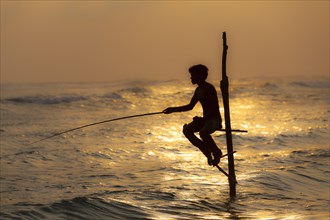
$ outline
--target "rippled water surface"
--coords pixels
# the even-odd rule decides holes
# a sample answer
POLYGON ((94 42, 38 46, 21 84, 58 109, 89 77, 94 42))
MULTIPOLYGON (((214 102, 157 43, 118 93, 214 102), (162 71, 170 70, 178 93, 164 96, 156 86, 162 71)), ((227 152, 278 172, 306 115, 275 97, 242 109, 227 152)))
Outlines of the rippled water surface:
MULTIPOLYGON (((233 133, 235 155, 236 174, 238 182, 236 198, 229 198, 228 179, 215 168, 209 166, 202 154, 187 141, 181 133, 182 125, 191 121, 192 117, 201 114, 200 106, 187 113, 162 114, 116 121, 81 129, 28 146, 32 142, 65 130, 91 123, 119 117, 162 111, 165 107, 188 104, 195 86, 183 81, 151 82, 124 81, 109 83, 81 84, 1 84, 1 206, 0 219, 328 219, 330 197, 329 142, 329 83, 325 78, 312 81, 243 80, 231 82, 230 100, 232 127, 250 131, 246 133, 233 133)), ((221 149, 226 152, 224 133, 217 132, 212 135, 221 149)), ((223 158, 220 164, 227 171, 227 159, 223 158)), ((222 100, 219 92, 220 107, 223 116, 222 100)), ((219 82, 213 82, 217 88, 219 82)))

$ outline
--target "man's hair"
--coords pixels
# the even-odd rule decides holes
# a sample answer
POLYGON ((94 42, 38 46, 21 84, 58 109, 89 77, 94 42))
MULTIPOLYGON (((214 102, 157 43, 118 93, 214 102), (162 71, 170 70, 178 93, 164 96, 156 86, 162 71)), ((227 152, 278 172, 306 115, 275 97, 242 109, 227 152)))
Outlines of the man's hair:
POLYGON ((192 74, 196 74, 200 75, 203 79, 203 80, 207 80, 206 79, 208 75, 208 69, 205 65, 199 64, 197 65, 192 66, 189 68, 189 72, 192 74))

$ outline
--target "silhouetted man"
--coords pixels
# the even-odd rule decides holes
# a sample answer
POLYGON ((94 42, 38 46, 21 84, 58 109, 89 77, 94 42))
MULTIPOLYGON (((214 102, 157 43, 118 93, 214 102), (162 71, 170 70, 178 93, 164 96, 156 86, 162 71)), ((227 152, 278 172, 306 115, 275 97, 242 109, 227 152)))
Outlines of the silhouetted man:
POLYGON ((197 103, 200 102, 202 106, 203 112, 203 117, 194 117, 192 122, 183 126, 183 132, 186 137, 194 146, 198 147, 207 158, 208 160, 208 164, 215 166, 219 163, 222 153, 215 143, 211 136, 212 133, 222 127, 221 123, 222 121, 219 109, 217 94, 216 90, 213 85, 205 81, 208 75, 208 69, 206 66, 200 64, 188 68, 191 75, 191 82, 198 85, 191 100, 189 104, 183 106, 175 107, 170 107, 162 111, 167 114, 174 112, 180 112, 192 110, 197 103), (199 132, 200 139, 193 133, 199 132))

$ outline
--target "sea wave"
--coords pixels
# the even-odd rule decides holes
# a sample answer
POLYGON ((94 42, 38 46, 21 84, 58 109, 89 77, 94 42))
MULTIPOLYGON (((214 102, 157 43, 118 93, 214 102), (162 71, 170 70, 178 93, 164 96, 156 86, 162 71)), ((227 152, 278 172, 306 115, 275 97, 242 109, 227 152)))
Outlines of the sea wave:
POLYGON ((102 96, 101 97, 101 98, 113 100, 119 100, 124 99, 121 94, 120 94, 116 92, 112 92, 107 94, 106 94, 102 96))
POLYGON ((103 199, 95 197, 77 197, 70 200, 65 200, 48 205, 38 204, 29 204, 21 203, 15 205, 21 207, 20 211, 15 211, 10 213, 6 213, 0 212, 1 219, 77 219, 81 220, 104 219, 151 219, 151 216, 147 214, 143 209, 127 203, 121 202, 114 200, 107 201, 103 199))
POLYGON ((328 81, 294 81, 296 82, 292 82, 288 85, 298 87, 315 88, 330 88, 330 82, 328 81))
POLYGON ((125 88, 118 91, 119 94, 128 94, 140 96, 150 95, 150 90, 148 88, 144 87, 127 87, 129 88, 125 88))

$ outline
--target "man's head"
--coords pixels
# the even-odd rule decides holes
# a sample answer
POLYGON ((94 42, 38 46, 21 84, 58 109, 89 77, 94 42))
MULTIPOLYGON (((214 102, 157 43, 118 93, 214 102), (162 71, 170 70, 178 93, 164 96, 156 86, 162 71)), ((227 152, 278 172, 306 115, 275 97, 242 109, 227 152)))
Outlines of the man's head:
POLYGON ((197 65, 195 65, 189 68, 189 71, 191 75, 191 79, 193 84, 199 83, 205 81, 208 75, 208 69, 205 65, 199 64, 197 65))

